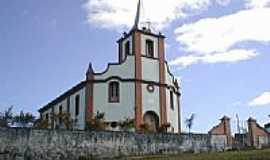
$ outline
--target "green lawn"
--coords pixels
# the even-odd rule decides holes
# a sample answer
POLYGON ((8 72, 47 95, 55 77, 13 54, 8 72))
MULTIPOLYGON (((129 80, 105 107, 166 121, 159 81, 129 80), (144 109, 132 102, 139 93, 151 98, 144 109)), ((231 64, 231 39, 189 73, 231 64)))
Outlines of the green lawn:
POLYGON ((270 160, 270 149, 265 149, 267 150, 258 150, 240 151, 216 153, 212 153, 192 154, 185 154, 174 156, 155 156, 127 158, 128 159, 134 160, 138 159, 151 160, 270 160))

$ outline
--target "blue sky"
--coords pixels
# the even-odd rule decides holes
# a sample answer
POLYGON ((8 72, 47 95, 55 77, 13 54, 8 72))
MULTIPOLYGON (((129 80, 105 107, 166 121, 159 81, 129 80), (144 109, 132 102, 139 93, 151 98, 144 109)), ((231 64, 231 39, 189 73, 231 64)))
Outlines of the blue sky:
MULTIPOLYGON (((166 36, 166 56, 173 72, 181 80, 182 96, 182 116, 183 120, 192 113, 196 113, 194 131, 201 132, 207 132, 224 115, 231 117, 234 125, 236 120, 234 115, 238 114, 241 120, 246 120, 251 116, 255 118, 262 124, 269 122, 270 92, 269 74, 270 64, 270 45, 270 23, 267 21, 270 15, 269 0, 169 0, 165 1, 157 0, 143 0, 141 23, 150 20, 155 31, 162 31, 166 36), (154 7, 151 3, 155 3, 154 7)), ((32 0, 1 0, 0 6, 0 111, 5 110, 9 105, 14 105, 16 112, 22 110, 37 113, 37 109, 85 78, 84 75, 89 62, 92 62, 96 71, 104 71, 108 62, 115 62, 117 58, 117 46, 116 41, 123 31, 127 31, 133 23, 137 0, 57 0, 36 1, 32 0)))

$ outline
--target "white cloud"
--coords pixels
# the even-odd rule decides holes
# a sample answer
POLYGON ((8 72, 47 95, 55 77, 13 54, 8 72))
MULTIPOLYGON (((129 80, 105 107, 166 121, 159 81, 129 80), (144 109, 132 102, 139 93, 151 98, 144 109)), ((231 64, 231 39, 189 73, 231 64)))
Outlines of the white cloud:
POLYGON ((177 58, 169 63, 172 66, 181 66, 186 67, 194 64, 201 63, 235 63, 241 61, 252 59, 252 58, 257 56, 259 54, 252 50, 236 49, 235 50, 231 50, 227 52, 223 53, 210 54, 202 55, 194 55, 182 56, 177 58))
POLYGON ((189 52, 195 52, 199 54, 207 54, 215 52, 222 52, 227 51, 236 44, 242 42, 247 41, 270 42, 270 34, 269 30, 270 26, 270 21, 266 21, 270 16, 270 9, 266 8, 262 8, 258 9, 254 9, 241 11, 237 13, 225 16, 218 18, 206 18, 194 23, 185 25, 180 27, 175 30, 177 37, 177 41, 183 45, 185 50, 189 52))
MULTIPOLYGON (((143 0, 142 11, 142 21, 148 21, 150 20, 157 29, 161 29, 170 24, 174 20, 188 16, 208 7, 215 2, 220 5, 228 4, 231 0, 165 0, 143 0), (226 3, 223 2, 226 1, 226 3)), ((88 23, 104 28, 109 28, 118 29, 124 27, 131 27, 133 23, 135 15, 136 10, 137 0, 88 0, 85 6, 88 13, 88 20, 87 18, 88 23)))
POLYGON ((270 105, 270 91, 266 92, 264 92, 264 93, 256 97, 251 101, 247 104, 250 106, 259 106, 270 105))
POLYGON ((236 62, 253 58, 259 55, 259 54, 249 48, 239 49, 235 46, 242 42, 250 41, 263 42, 270 43, 270 34, 269 30, 270 26, 270 21, 265 20, 270 17, 270 8, 265 7, 263 8, 255 8, 243 10, 231 15, 226 15, 222 17, 216 18, 206 18, 190 24, 186 24, 182 26, 177 28, 175 31, 177 41, 181 44, 181 48, 186 51, 190 55, 186 56, 179 57, 172 61, 171 64, 177 64, 183 66, 187 66, 201 62, 204 63, 220 63, 218 62, 229 63, 236 62))
POLYGON ((260 8, 265 7, 270 5, 270 0, 246 0, 246 6, 249 8, 260 8))

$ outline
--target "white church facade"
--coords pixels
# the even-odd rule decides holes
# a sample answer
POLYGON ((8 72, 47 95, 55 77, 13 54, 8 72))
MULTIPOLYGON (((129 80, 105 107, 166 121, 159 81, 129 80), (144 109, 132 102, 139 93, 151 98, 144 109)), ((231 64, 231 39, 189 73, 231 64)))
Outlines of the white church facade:
MULTIPOLYGON (((49 121, 51 128, 55 128, 56 124, 50 120, 51 113, 65 112, 70 113, 72 119, 77 119, 74 128, 82 130, 85 129, 86 123, 97 113, 104 113, 107 124, 114 124, 127 118, 134 119, 135 126, 135 130, 139 129, 141 125, 147 123, 157 129, 163 125, 169 124, 168 132, 177 133, 181 132, 180 101, 180 88, 176 79, 170 72, 165 57, 165 37, 160 33, 153 33, 150 28, 139 28, 138 25, 138 16, 134 26, 129 33, 124 33, 122 37, 118 40, 118 55, 119 59, 117 63, 109 63, 105 71, 101 73, 97 73, 93 70, 91 62, 87 71, 85 80, 75 86, 40 109, 39 110, 41 117, 49 121)), ((108 128, 108 130, 114 130, 114 126, 108 128)))

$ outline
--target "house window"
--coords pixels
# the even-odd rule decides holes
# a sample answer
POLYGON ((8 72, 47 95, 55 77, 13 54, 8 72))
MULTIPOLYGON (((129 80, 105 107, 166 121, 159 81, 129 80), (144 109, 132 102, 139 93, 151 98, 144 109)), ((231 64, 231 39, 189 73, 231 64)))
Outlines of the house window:
POLYGON ((151 40, 146 40, 146 56, 149 57, 153 58, 154 56, 154 42, 151 40))
POLYGON ((130 53, 130 42, 128 40, 125 44, 125 55, 129 55, 130 53))
POLYGON ((174 98, 173 91, 170 91, 170 106, 173 111, 174 109, 174 98))
POLYGON ((75 98, 75 115, 78 116, 79 115, 80 105, 80 97, 78 94, 75 98))
POLYGON ((113 82, 109 83, 109 102, 114 103, 120 102, 119 101, 120 97, 119 94, 120 96, 119 91, 119 83, 117 82, 113 82))

